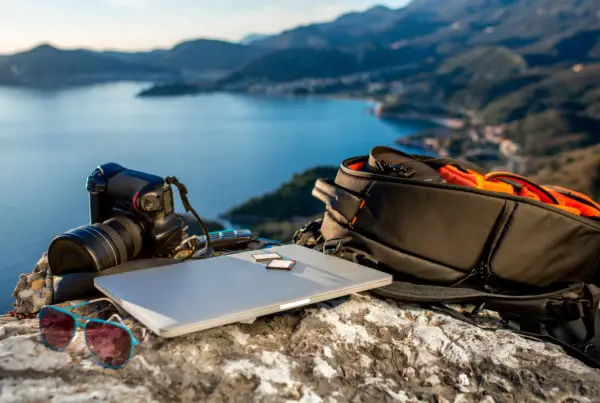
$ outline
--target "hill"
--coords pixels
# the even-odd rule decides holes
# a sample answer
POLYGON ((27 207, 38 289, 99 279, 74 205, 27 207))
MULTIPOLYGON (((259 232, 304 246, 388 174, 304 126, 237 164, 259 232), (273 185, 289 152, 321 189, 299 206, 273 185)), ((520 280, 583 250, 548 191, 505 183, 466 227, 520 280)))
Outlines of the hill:
POLYGON ((218 85, 261 82, 273 83, 306 79, 333 78, 360 73, 369 73, 392 67, 423 61, 430 54, 417 48, 406 47, 400 50, 378 47, 353 51, 329 48, 315 48, 287 49, 275 51, 257 59, 235 72, 220 81, 218 85))
POLYGON ((115 51, 97 52, 82 49, 78 50, 62 50, 47 44, 41 45, 27 51, 7 56, 0 56, 0 85, 58 86, 121 80, 165 81, 169 82, 187 78, 195 80, 211 77, 218 77, 245 66, 249 62, 269 52, 269 50, 259 47, 214 40, 200 39, 192 41, 183 42, 170 49, 160 49, 147 52, 128 53, 115 51))
MULTIPOLYGON (((415 0, 404 8, 395 10, 384 7, 377 7, 358 13, 349 13, 330 22, 301 26, 253 43, 263 47, 288 50, 295 49, 306 54, 306 48, 316 49, 341 50, 355 54, 360 59, 360 52, 366 49, 378 49, 382 48, 409 51, 419 55, 421 63, 432 58, 449 68, 453 62, 465 66, 476 60, 476 64, 488 63, 496 73, 502 71, 508 62, 511 67, 516 62, 516 70, 509 69, 509 76, 514 77, 528 69, 555 66, 567 67, 575 63, 588 63, 600 60, 600 20, 597 16, 597 4, 595 0, 542 0, 534 2, 513 0, 415 0), (474 52, 467 55, 460 55, 465 52, 474 52)), ((289 51, 286 58, 271 58, 261 62, 262 71, 255 64, 253 75, 265 80, 272 79, 276 71, 288 68, 286 64, 291 58, 289 51)), ((416 62, 416 58, 398 58, 393 62, 399 65, 416 62)), ((310 78, 314 69, 299 78, 310 78)), ((339 73, 344 74, 345 70, 341 69, 339 73)))
POLYGON ((367 37, 377 31, 384 30, 396 21, 400 16, 396 11, 383 6, 377 6, 362 12, 355 12, 347 13, 330 22, 305 25, 287 30, 278 35, 274 35, 254 43, 257 45, 277 49, 304 48, 327 48, 348 46, 352 47, 368 41, 367 37))
POLYGON ((590 108, 596 108, 600 101, 600 63, 591 65, 582 66, 578 69, 561 69, 539 82, 527 86, 506 96, 492 101, 483 111, 483 115, 488 121, 501 123, 521 119, 529 114, 539 112, 551 108, 559 108, 578 113, 585 113, 590 108))
POLYGON ((251 227, 255 235, 287 242, 290 241, 295 231, 308 220, 323 213, 324 207, 322 203, 311 195, 316 179, 323 178, 333 179, 337 173, 337 168, 331 167, 317 167, 295 175, 286 183, 274 191, 262 196, 255 197, 223 214, 221 218, 227 219, 237 225, 251 227))
POLYGON ((578 114, 563 110, 549 109, 542 112, 528 115, 523 119, 513 123, 507 127, 506 136, 516 141, 520 144, 527 155, 556 155, 568 151, 600 143, 600 120, 589 117, 584 114, 578 114))
POLYGON ((528 69, 527 63, 523 57, 517 53, 512 51, 505 47, 489 46, 484 46, 475 48, 443 61, 438 71, 438 74, 445 75, 451 75, 452 77, 470 81, 479 81, 483 80, 487 81, 506 80, 522 74, 528 69))
POLYGON ((20 85, 47 86, 81 84, 118 80, 146 80, 169 79, 177 77, 178 73, 172 69, 122 61, 85 50, 61 50, 48 45, 42 45, 33 49, 10 56, 0 65, 0 85, 20 85))
POLYGON ((255 42, 269 38, 272 35, 262 34, 249 34, 242 38, 239 43, 246 45, 249 45, 255 42))
POLYGON ((166 52, 162 52, 158 54, 155 63, 164 66, 171 66, 179 69, 197 71, 227 71, 236 69, 242 67, 250 61, 257 57, 269 52, 259 47, 250 46, 222 41, 200 39, 192 41, 182 42, 166 52))
POLYGON ((477 45, 497 45, 522 50, 533 58, 540 53, 556 52, 555 56, 561 60, 569 53, 590 55, 597 51, 595 37, 600 25, 597 15, 597 3, 593 0, 546 0, 532 1, 510 0, 413 0, 406 8, 394 9, 378 6, 362 12, 349 13, 329 22, 302 26, 288 30, 258 42, 262 46, 280 49, 288 48, 356 46, 361 44, 388 45, 409 42, 436 47, 458 50, 477 45))
POLYGON ((537 183, 544 184, 551 184, 564 186, 591 196, 596 200, 600 200, 600 145, 580 149, 567 152, 554 156, 535 158, 530 162, 530 169, 528 173, 537 183))
POLYGON ((139 53, 111 52, 107 54, 123 61, 140 63, 199 73, 214 72, 229 72, 242 67, 252 60, 269 52, 269 50, 260 47, 217 40, 200 39, 182 42, 170 49, 139 53))
MULTIPOLYGON (((493 86, 500 80, 514 79, 526 74, 530 79, 536 69, 565 69, 577 63, 600 63, 600 26, 596 0, 539 0, 534 2, 513 0, 414 0, 405 8, 395 9, 379 6, 360 12, 347 13, 331 21, 300 26, 275 35, 251 36, 243 43, 233 43, 219 40, 201 39, 183 42, 171 48, 138 53, 74 51, 108 59, 98 59, 98 68, 91 70, 91 74, 102 74, 106 77, 128 77, 123 71, 136 65, 138 73, 161 72, 165 69, 175 71, 188 80, 203 78, 217 79, 227 74, 225 81, 230 84, 238 81, 252 86, 252 81, 268 82, 329 77, 420 63, 440 70, 435 74, 420 74, 407 78, 407 82, 425 90, 417 94, 438 97, 443 101, 482 103, 475 91, 469 96, 462 94, 452 100, 453 94, 470 85, 487 92, 482 81, 493 86), (482 76, 474 71, 487 71, 482 76), (117 67, 115 60, 125 64, 117 67), (463 72, 460 66, 469 66, 463 72), (109 58, 114 65, 107 65, 109 58)), ((60 63, 87 70, 92 63, 76 59, 73 54, 47 55, 34 48, 35 62, 39 68, 35 75, 48 81, 55 76, 54 67, 62 57, 69 57, 60 63)), ((2 83, 28 82, 27 77, 16 77, 19 66, 4 69, 2 83)))
POLYGON ((243 68, 222 80, 219 84, 224 85, 246 80, 259 80, 266 78, 272 82, 288 81, 306 77, 320 78, 327 77, 334 77, 355 72, 359 66, 353 54, 338 50, 308 49, 289 49, 277 51, 251 62, 243 68), (285 65, 286 69, 280 68, 285 65))

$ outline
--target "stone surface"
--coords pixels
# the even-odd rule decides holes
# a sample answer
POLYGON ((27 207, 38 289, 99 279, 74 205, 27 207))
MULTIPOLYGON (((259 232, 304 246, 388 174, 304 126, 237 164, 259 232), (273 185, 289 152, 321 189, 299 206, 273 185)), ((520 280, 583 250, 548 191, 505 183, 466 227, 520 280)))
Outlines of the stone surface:
POLYGON ((142 331, 136 323, 130 322, 136 336, 142 339, 131 362, 123 370, 110 370, 97 365, 87 352, 79 336, 66 352, 53 352, 43 346, 37 333, 37 321, 0 319, 0 402, 99 402, 167 402, 248 402, 410 402, 587 402, 600 401, 600 371, 595 370, 566 355, 557 346, 528 340, 506 331, 491 332, 474 327, 442 314, 375 298, 368 295, 355 295, 350 298, 309 307, 287 314, 260 318, 252 324, 235 324, 173 339, 163 339, 142 331))

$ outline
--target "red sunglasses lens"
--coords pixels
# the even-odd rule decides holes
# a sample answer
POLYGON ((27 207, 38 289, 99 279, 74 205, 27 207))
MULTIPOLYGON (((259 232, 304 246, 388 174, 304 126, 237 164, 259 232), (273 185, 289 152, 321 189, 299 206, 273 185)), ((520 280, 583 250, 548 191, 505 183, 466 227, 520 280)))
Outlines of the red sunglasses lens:
POLYGON ((127 362, 131 354, 132 341, 128 332, 120 327, 107 323, 91 322, 86 323, 86 330, 85 335, 87 344, 90 350, 103 364, 114 367, 121 367, 127 362))
POLYGON ((49 347, 58 350, 66 348, 73 338, 76 330, 76 323, 73 317, 65 313, 48 307, 44 307, 40 311, 39 321, 42 338, 49 347))

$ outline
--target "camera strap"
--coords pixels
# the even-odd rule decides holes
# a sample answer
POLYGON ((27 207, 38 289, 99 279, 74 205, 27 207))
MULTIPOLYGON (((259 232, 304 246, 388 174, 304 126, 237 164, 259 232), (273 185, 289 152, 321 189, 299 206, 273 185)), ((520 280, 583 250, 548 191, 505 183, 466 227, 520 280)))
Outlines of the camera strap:
POLYGON ((203 249, 209 250, 210 246, 210 238, 208 228, 200 217, 191 205, 187 196, 188 191, 185 185, 180 182, 176 177, 166 177, 165 180, 167 184, 176 186, 178 190, 183 206, 186 212, 190 212, 195 218, 198 222, 202 229, 203 234, 206 238, 205 244, 203 249))

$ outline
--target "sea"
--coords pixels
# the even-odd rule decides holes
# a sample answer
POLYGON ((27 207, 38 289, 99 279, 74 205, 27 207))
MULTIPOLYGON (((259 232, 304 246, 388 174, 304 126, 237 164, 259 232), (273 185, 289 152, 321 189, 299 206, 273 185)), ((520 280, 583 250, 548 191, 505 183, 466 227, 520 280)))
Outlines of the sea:
POLYGON ((55 236, 70 229, 89 223, 89 197, 85 187, 87 175, 97 166, 107 162, 115 162, 129 168, 162 176, 175 176, 188 187, 190 201, 201 216, 211 219, 252 197, 274 190, 291 178, 293 174, 318 165, 335 166, 346 157, 367 154, 374 145, 394 145, 395 139, 432 127, 428 123, 383 121, 370 114, 371 102, 357 100, 301 97, 266 97, 221 93, 165 98, 139 98, 134 95, 149 85, 141 83, 113 83, 93 86, 48 90, 0 87, 0 309, 0 314, 11 309, 13 289, 20 273, 29 273, 55 236))

